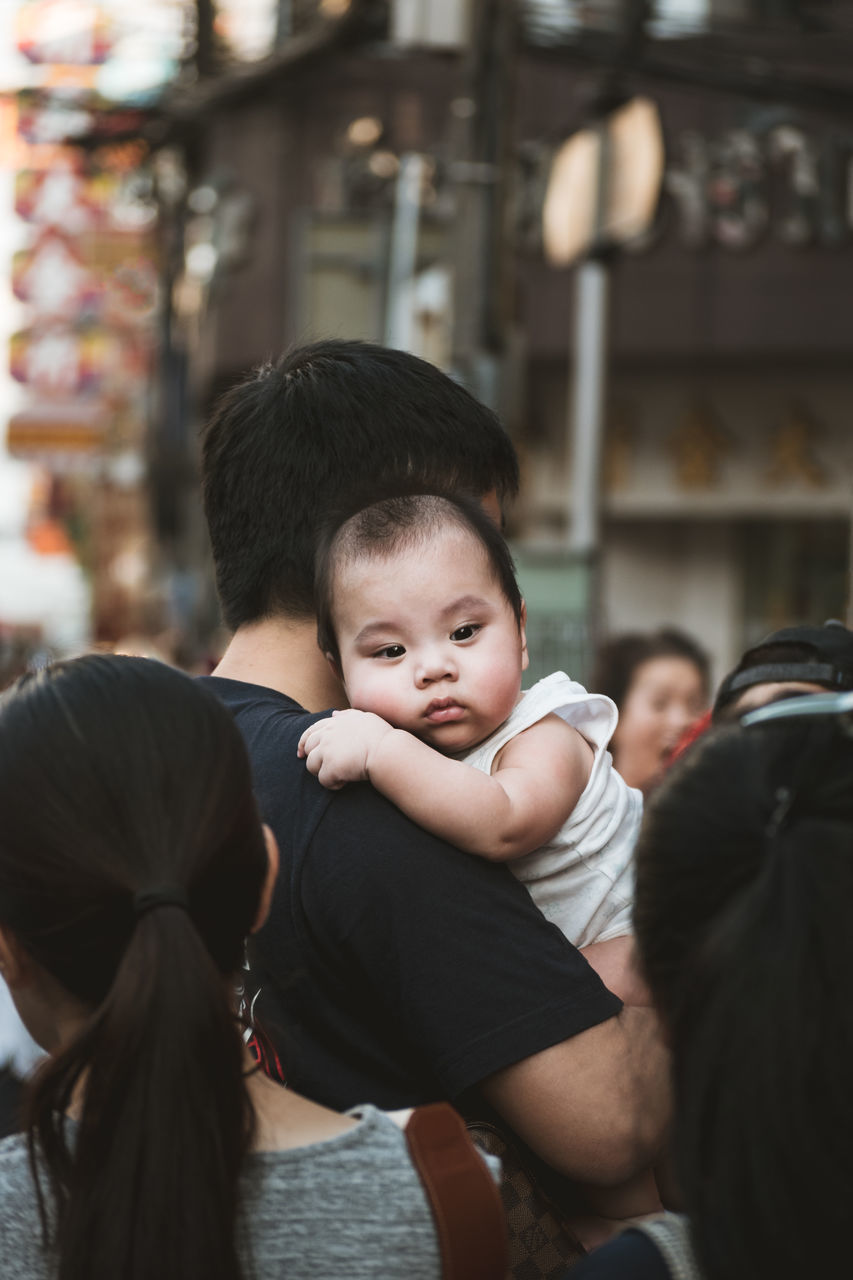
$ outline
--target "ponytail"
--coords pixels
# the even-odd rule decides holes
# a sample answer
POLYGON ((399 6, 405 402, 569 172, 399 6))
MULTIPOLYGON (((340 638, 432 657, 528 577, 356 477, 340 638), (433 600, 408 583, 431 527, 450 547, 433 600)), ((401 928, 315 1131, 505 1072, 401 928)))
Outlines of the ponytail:
POLYGON ((239 1173, 253 1134, 254 1115, 244 1083, 242 1051, 229 994, 187 913, 173 907, 158 909, 139 920, 109 993, 69 1049, 47 1064, 37 1079, 31 1102, 31 1152, 43 1151, 57 1213, 55 1240, 60 1260, 59 1280, 183 1280, 194 1275, 210 1280, 241 1280, 235 1242, 239 1173), (63 1112, 86 1071, 84 1098, 68 1156, 63 1112))
POLYGON ((242 1280, 239 1174, 254 1134, 255 1118, 248 1092, 232 980, 239 968, 245 939, 256 917, 267 865, 245 748, 229 714, 214 696, 160 662, 91 655, 56 667, 22 685, 0 709, 0 919, 47 981, 55 982, 65 1010, 80 1012, 73 1032, 36 1074, 27 1099, 28 1142, 45 1240, 62 1280, 242 1280))

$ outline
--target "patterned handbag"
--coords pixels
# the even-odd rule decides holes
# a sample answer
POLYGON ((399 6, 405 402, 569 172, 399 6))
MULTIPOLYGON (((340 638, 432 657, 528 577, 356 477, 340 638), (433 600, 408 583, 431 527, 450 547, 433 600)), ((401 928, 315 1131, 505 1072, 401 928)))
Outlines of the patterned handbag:
POLYGON ((509 1251, 509 1277, 513 1280, 559 1280, 572 1265, 585 1255, 586 1251, 570 1226, 564 1214, 543 1188, 532 1167, 511 1137, 492 1123, 484 1120, 468 1120, 467 1127, 473 1142, 483 1150, 500 1158, 503 1168, 503 1176, 500 1188, 507 1224, 509 1251))

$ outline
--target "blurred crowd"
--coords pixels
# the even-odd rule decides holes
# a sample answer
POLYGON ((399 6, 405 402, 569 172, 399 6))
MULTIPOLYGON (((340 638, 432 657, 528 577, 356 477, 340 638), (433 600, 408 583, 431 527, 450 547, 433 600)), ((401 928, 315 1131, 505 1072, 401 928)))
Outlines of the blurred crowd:
POLYGON ((830 1269, 847 1237, 850 1027, 844 1000, 850 933, 841 914, 853 885, 850 726, 853 703, 853 634, 840 622, 815 619, 777 631, 746 651, 715 691, 702 643, 672 628, 613 637, 602 645, 588 687, 557 671, 525 687, 527 614, 500 525, 520 478, 514 449, 496 415, 436 368, 402 351, 335 339, 294 349, 229 390, 211 413, 203 438, 204 502, 228 641, 211 671, 179 672, 173 652, 130 637, 114 650, 55 661, 16 639, 4 652, 4 684, 23 669, 0 703, 0 968, 11 1003, 0 1009, 7 1139, 0 1149, 0 1273, 28 1280, 251 1276, 564 1277, 635 1280, 785 1280, 830 1269))

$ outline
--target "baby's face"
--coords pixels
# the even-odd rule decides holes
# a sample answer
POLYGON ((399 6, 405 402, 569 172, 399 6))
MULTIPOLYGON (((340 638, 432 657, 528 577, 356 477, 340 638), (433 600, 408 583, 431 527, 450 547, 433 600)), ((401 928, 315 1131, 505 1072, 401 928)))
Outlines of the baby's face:
POLYGON ((361 559, 339 567, 334 580, 334 619, 341 659, 341 669, 350 704, 356 709, 371 711, 447 753, 463 752, 484 739, 506 719, 519 697, 522 671, 528 666, 525 634, 492 574, 486 554, 474 536, 452 526, 428 543, 386 558, 361 559))

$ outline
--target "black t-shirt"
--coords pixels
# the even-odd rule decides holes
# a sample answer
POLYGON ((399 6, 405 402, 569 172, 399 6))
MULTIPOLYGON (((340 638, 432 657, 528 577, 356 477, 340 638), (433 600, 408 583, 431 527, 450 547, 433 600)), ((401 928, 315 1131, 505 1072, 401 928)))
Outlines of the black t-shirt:
POLYGON ((232 711, 249 747, 260 810, 279 842, 281 866, 269 919, 249 943, 248 1001, 255 1021, 273 1047, 290 1086, 339 1110, 367 1100, 388 1109, 459 1096, 490 1074, 608 1019, 622 1007, 576 950, 540 913, 508 868, 459 851, 416 826, 367 784, 349 784, 339 791, 323 789, 296 753, 300 733, 318 718, 274 690, 213 676, 201 679, 232 711))

